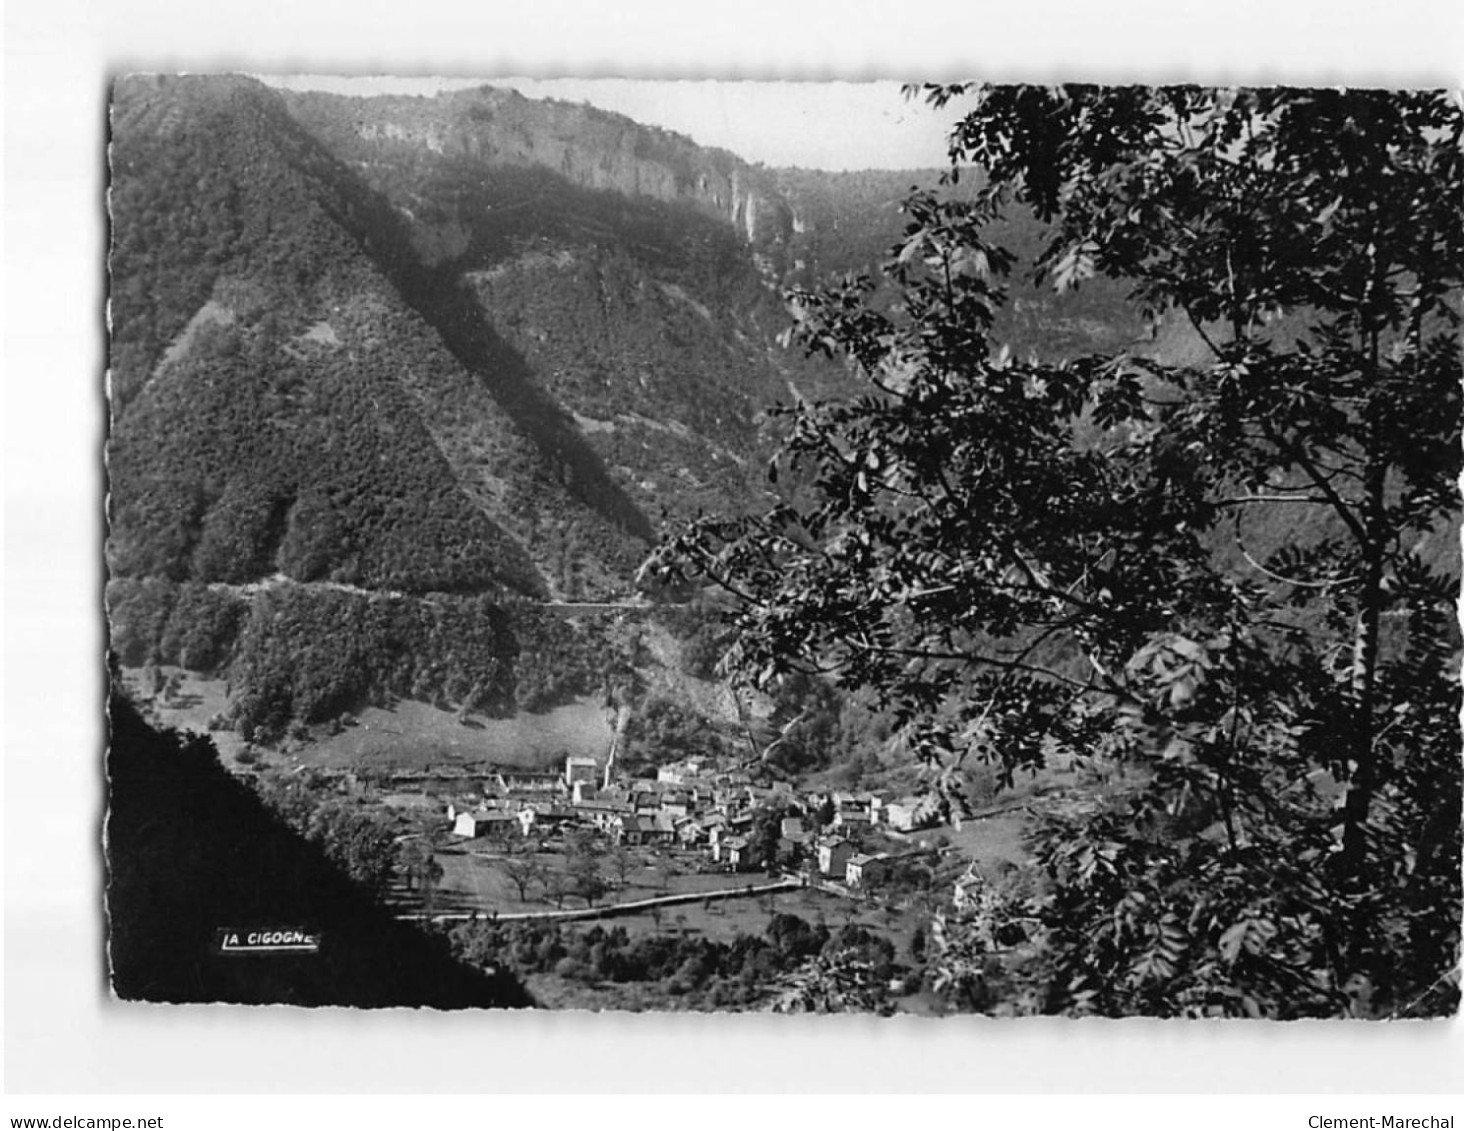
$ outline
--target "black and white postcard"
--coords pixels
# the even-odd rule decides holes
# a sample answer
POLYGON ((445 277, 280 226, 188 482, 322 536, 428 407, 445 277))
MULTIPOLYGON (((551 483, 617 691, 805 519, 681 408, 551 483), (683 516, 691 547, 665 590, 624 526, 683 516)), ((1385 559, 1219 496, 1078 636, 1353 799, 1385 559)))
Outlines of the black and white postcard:
POLYGON ((1462 107, 1443 91, 1272 87, 365 79, 225 73, 120 75, 110 91, 105 594, 110 695, 105 876, 110 990, 124 1001, 1062 1018, 1422 1019, 1458 1012, 1461 902, 1459 550, 1462 107))

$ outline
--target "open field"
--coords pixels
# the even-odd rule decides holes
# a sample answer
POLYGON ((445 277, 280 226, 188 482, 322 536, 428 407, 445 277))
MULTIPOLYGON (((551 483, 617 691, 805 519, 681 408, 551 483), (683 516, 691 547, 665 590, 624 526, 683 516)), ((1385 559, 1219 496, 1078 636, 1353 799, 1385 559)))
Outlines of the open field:
MULTIPOLYGON (((914 908, 892 913, 865 899, 804 887, 796 890, 750 893, 745 897, 693 902, 606 918, 634 934, 688 934, 728 943, 740 934, 762 935, 774 913, 792 914, 834 930, 855 923, 892 938, 898 948, 908 946, 910 932, 925 916, 914 908)), ((506 857, 498 846, 474 840, 435 856, 444 873, 432 899, 431 912, 442 914, 471 912, 508 915, 560 910, 537 881, 529 886, 524 900, 505 872, 506 857)), ((627 851, 634 862, 621 881, 613 851, 604 854, 602 874, 610 889, 596 907, 604 908, 659 896, 734 891, 771 882, 766 873, 699 873, 693 870, 702 856, 680 852, 663 856, 633 848, 627 851)), ((561 852, 543 851, 516 858, 531 859, 548 871, 563 872, 567 860, 561 852)), ((397 889, 393 899, 399 911, 425 911, 418 893, 397 889)), ((563 910, 584 909, 585 903, 576 895, 564 899, 563 910)), ((945 872, 963 866, 952 859, 945 872)), ((595 920, 575 920, 582 927, 595 920)))
MULTIPOLYGON (((225 710, 228 705, 225 680, 205 678, 181 668, 162 666, 160 670, 164 678, 179 677, 179 691, 170 701, 156 700, 154 706, 162 725, 168 728, 210 735, 225 765, 230 765, 245 744, 235 731, 209 731, 207 727, 209 719, 225 710)), ((124 686, 133 702, 143 702, 142 681, 144 668, 122 668, 121 673, 124 686)))
MULTIPOLYGON (((314 726, 309 740, 289 739, 281 747, 279 756, 292 765, 301 764, 324 769, 406 770, 475 765, 490 762, 527 768, 560 767, 566 754, 604 758, 612 737, 612 723, 597 699, 587 697, 540 714, 521 714, 509 719, 491 719, 474 715, 464 722, 453 712, 415 701, 403 701, 388 709, 369 707, 359 713, 356 724, 333 736, 314 726)), ((203 678, 182 668, 161 667, 164 678, 179 677, 179 692, 169 701, 158 700, 154 705, 164 727, 210 734, 226 764, 231 764, 245 744, 232 730, 207 731, 208 719, 227 710, 226 680, 203 678)), ((123 669, 123 680, 134 699, 141 701, 142 668, 123 669)))
POLYGON ((585 698, 540 714, 521 714, 504 720, 472 716, 465 724, 455 713, 416 701, 402 701, 390 709, 364 708, 357 716, 357 724, 335 735, 322 735, 297 752, 296 758, 307 765, 331 769, 423 769, 491 762, 528 768, 561 767, 565 755, 605 757, 613 734, 609 717, 597 699, 585 698))
MULTIPOLYGON (((501 846, 480 840, 463 842, 435 855, 444 873, 434 895, 432 910, 438 913, 476 911, 484 913, 515 914, 559 910, 537 882, 527 888, 528 899, 523 900, 504 870, 507 858, 501 846)), ((734 890, 769 882, 764 873, 695 872, 705 855, 679 852, 657 855, 635 848, 627 850, 628 867, 622 883, 613 849, 603 854, 601 874, 610 888, 598 905, 604 906, 668 895, 734 890)), ((560 851, 541 851, 514 859, 530 859, 552 872, 563 872, 567 861, 560 851)), ((396 893, 400 909, 422 910, 419 895, 402 891, 396 893)), ((565 898, 563 909, 583 908, 586 904, 576 895, 565 898)))
MULTIPOLYGON (((896 918, 863 900, 809 888, 795 888, 695 903, 674 904, 658 915, 650 912, 606 916, 605 925, 621 926, 633 935, 693 935, 728 943, 740 935, 762 935, 774 914, 795 914, 810 923, 824 923, 832 932, 852 923, 894 937, 898 948, 916 921, 909 913, 896 918)), ((509 914, 558 911, 534 884, 528 900, 519 900, 518 892, 490 858, 443 855, 437 857, 446 874, 432 902, 433 913, 476 912, 509 914)), ((769 884, 769 876, 762 872, 745 872, 738 875, 675 875, 667 888, 643 884, 616 885, 596 906, 607 911, 617 904, 669 894, 720 893, 769 884)), ((533 857, 553 869, 564 867, 564 858, 555 853, 536 853, 533 857)), ((596 919, 576 919, 564 924, 569 928, 590 928, 596 919)), ((564 903, 564 910, 583 909, 585 901, 570 896, 564 903)), ((415 894, 397 893, 418 908, 415 894)))
POLYGON ((1028 817, 1025 813, 1018 811, 963 821, 960 830, 948 825, 923 830, 909 835, 911 844, 923 842, 935 843, 942 836, 957 856, 975 862, 979 870, 989 878, 997 878, 1005 864, 1019 864, 1028 857, 1023 840, 1028 817))

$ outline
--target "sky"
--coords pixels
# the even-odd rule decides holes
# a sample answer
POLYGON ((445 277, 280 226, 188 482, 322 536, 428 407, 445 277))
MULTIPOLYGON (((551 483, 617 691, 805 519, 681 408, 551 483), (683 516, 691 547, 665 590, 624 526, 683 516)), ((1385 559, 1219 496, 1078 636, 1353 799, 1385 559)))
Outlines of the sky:
POLYGON ((285 76, 262 74, 255 76, 274 85, 358 95, 385 94, 429 94, 485 84, 512 87, 528 98, 550 98, 593 105, 689 136, 700 145, 724 148, 753 163, 833 170, 930 167, 944 165, 946 132, 960 113, 957 105, 938 112, 920 99, 907 99, 897 81, 651 81, 614 78, 588 79, 372 77, 358 78, 315 74, 285 76))

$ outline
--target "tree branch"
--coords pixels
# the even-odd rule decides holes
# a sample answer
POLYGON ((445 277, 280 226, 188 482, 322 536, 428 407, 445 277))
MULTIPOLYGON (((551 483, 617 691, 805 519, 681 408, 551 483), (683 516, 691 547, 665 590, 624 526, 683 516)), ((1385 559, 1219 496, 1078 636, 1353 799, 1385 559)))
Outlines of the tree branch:
POLYGON ((1005 659, 978 653, 947 652, 924 649, 900 648, 850 640, 849 644, 861 651, 878 655, 896 656, 911 659, 957 662, 974 666, 985 666, 1013 672, 1023 672, 1043 677, 1065 685, 1089 691, 1093 685, 1041 666, 1027 663, 1022 660, 1005 659))
POLYGON ((1306 496, 1282 494, 1254 494, 1215 501, 1214 505, 1218 507, 1242 506, 1253 503, 1302 503, 1332 506, 1332 500, 1326 497, 1306 496))
POLYGON ((1262 424, 1263 430, 1274 445, 1294 459, 1323 494, 1362 548, 1369 546, 1370 539, 1366 530, 1352 510, 1331 485, 1329 477, 1324 475, 1298 443, 1280 435, 1271 420, 1264 420, 1262 424))

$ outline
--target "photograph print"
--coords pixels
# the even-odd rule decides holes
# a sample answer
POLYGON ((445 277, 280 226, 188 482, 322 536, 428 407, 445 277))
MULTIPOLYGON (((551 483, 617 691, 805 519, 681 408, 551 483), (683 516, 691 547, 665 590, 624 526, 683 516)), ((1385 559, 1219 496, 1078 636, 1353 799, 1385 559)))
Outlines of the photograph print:
POLYGON ((476 81, 135 74, 116 78, 109 107, 106 619, 110 683, 105 832, 108 982, 124 1002, 1082 1017, 1424 1019, 1458 1014, 1461 928, 1460 541, 1464 105, 1456 92, 1372 89, 476 81))

